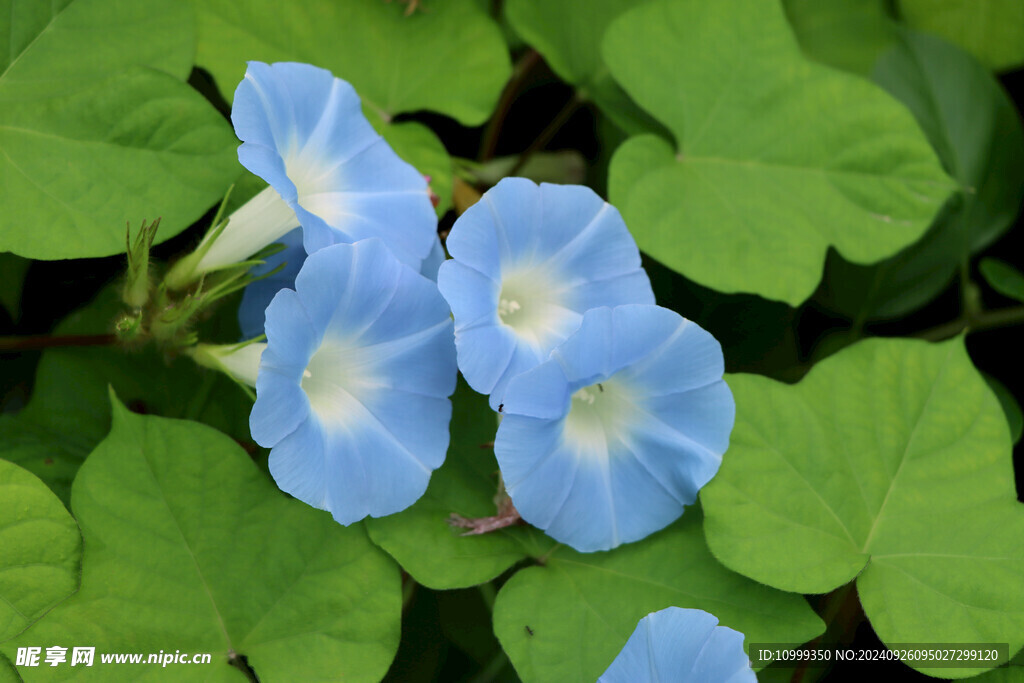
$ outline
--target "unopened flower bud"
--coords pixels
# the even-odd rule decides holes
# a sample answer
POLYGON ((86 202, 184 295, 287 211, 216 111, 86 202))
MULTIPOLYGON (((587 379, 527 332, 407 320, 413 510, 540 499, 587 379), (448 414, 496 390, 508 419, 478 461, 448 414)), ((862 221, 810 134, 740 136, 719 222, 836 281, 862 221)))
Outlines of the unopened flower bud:
POLYGON ((149 264, 149 252, 161 219, 157 219, 148 225, 143 221, 133 243, 131 239, 130 226, 126 229, 126 246, 128 266, 122 292, 122 299, 129 307, 140 308, 148 302, 150 291, 149 264))

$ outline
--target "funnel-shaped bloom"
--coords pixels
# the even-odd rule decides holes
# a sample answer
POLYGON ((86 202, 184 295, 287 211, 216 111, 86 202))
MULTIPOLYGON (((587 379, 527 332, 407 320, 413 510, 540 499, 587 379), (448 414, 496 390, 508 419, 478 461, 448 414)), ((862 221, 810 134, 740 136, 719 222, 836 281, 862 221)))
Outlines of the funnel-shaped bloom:
POLYGON ((640 539, 670 524, 696 499, 699 489, 717 473, 733 424, 736 405, 723 378, 724 365, 720 344, 707 332, 672 311, 656 306, 631 305, 587 311, 578 330, 551 353, 550 359, 511 381, 505 394, 502 419, 494 446, 506 490, 523 519, 581 552, 605 550, 640 539))
POLYGON ((641 267, 639 251, 617 210, 584 186, 537 184, 522 178, 505 178, 497 184, 455 222, 446 243, 452 258, 440 267, 438 286, 451 306, 455 318, 459 368, 472 388, 490 396, 491 408, 498 409, 509 380, 546 359, 550 351, 577 328, 584 313, 592 307, 655 303, 648 277, 641 267))
POLYGON ((296 279, 295 290, 280 290, 266 310, 267 347, 262 356, 256 386, 257 398, 250 417, 251 434, 258 444, 272 448, 269 468, 280 489, 317 508, 326 509, 342 524, 398 512, 414 503, 426 489, 431 472, 443 463, 449 440, 450 395, 454 390, 457 370, 449 309, 434 284, 397 260, 379 239, 330 246, 307 257, 296 279))
POLYGON ((307 64, 250 62, 245 77, 236 89, 231 118, 237 135, 243 142, 238 153, 241 164, 268 182, 294 211, 303 228, 304 242, 308 254, 333 243, 347 243, 378 236, 402 262, 417 269, 430 250, 435 237, 436 215, 431 204, 425 178, 410 165, 400 159, 362 114, 360 101, 352 86, 325 70, 307 64))
POLYGON ((677 683, 756 683, 756 678, 743 647, 744 634, 727 627, 719 626, 716 617, 702 610, 670 607, 648 615, 641 620, 620 653, 599 679, 597 683, 655 683, 666 681, 677 683))
POLYGON ((235 213, 222 233, 200 247, 201 257, 196 264, 186 261, 170 274, 171 286, 183 286, 200 274, 241 261, 301 224, 306 251, 310 253, 334 243, 349 243, 372 237, 380 238, 402 262, 417 270, 430 251, 436 234, 436 218, 425 178, 396 154, 362 114, 360 100, 351 85, 323 69, 300 63, 276 63, 271 65, 253 61, 236 90, 232 110, 232 121, 236 134, 243 142, 237 153, 242 165, 271 185, 235 213))

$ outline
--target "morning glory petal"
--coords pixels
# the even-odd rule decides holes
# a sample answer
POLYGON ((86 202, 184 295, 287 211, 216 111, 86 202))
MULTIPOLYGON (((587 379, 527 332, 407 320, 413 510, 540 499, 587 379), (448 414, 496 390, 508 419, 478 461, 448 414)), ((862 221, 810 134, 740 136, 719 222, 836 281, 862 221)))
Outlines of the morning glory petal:
POLYGON ((254 267, 249 273, 255 277, 263 276, 282 265, 281 270, 253 282, 245 288, 239 310, 238 317, 243 339, 250 339, 264 334, 265 310, 278 291, 294 287, 295 278, 307 256, 302 244, 302 228, 296 228, 279 240, 284 249, 266 258, 264 264, 254 267))
POLYGON ((420 267, 420 274, 432 281, 436 283, 438 279, 438 272, 441 265, 446 261, 447 257, 444 247, 439 238, 435 237, 433 246, 420 267))
POLYGON ((585 310, 605 306, 623 305, 633 303, 654 304, 649 278, 644 270, 638 270, 601 280, 581 280, 568 287, 566 293, 576 302, 578 307, 585 310))
POLYGON ((622 501, 634 498, 644 500, 643 506, 623 505, 612 507, 615 528, 614 532, 625 538, 646 537, 654 519, 656 525, 667 526, 680 517, 682 510, 679 499, 673 492, 646 464, 636 457, 628 457, 632 454, 622 445, 612 449, 608 475, 610 482, 607 495, 614 501, 622 501))
POLYGON ((495 453, 511 498, 523 519, 581 552, 604 550, 641 539, 671 523, 695 500, 698 492, 717 472, 734 422, 735 406, 730 390, 722 379, 721 349, 708 333, 668 309, 646 304, 588 310, 577 330, 552 351, 548 360, 512 379, 505 394, 502 419, 495 441, 495 453))
MULTIPOLYGON (((620 214, 613 206, 604 202, 588 188, 577 186, 541 185, 542 221, 544 225, 562 227, 550 230, 538 244, 537 252, 543 254, 549 267, 558 267, 571 278, 576 277, 579 282, 600 281, 642 271, 640 256, 632 236, 623 228, 624 224, 620 214), (573 231, 565 226, 577 226, 573 231)), ((648 288, 635 300, 610 300, 597 303, 589 307, 604 305, 611 306, 627 303, 654 304, 653 292, 648 288)))
POLYGON ((371 237, 380 237, 402 262, 417 270, 436 240, 436 218, 424 177, 397 156, 362 114, 359 98, 350 84, 319 68, 307 64, 250 62, 245 77, 236 90, 231 119, 242 142, 238 158, 245 167, 268 182, 294 212, 303 229, 304 245, 308 254, 334 243, 349 243, 371 237))
MULTIPOLYGON (((576 245, 588 239, 595 223, 603 215, 613 218, 619 214, 611 205, 606 203, 588 187, 579 185, 557 185, 544 183, 540 185, 539 195, 540 221, 550 229, 539 232, 534 231, 521 236, 535 244, 534 250, 549 259, 556 259, 561 254, 577 254, 576 245)), ((625 270, 639 268, 639 255, 637 251, 635 262, 632 256, 636 249, 627 246, 625 252, 619 255, 625 270)), ((629 234, 609 224, 613 239, 624 237, 629 238, 629 234)))
POLYGON ((394 257, 378 240, 366 240, 367 248, 356 250, 336 250, 333 259, 307 259, 296 279, 296 290, 316 327, 326 333, 332 330, 335 337, 354 337, 370 326, 395 299, 403 266, 394 257))
POLYGON ((725 683, 756 683, 756 678, 743 647, 744 634, 720 625, 716 617, 702 610, 670 607, 648 615, 641 620, 619 654, 602 676, 598 679, 598 683, 657 683, 661 681, 672 681, 680 683, 703 683, 709 681, 725 683))
POLYGON ((280 489, 287 492, 294 497, 320 509, 326 509, 325 500, 326 458, 310 456, 325 452, 325 437, 322 424, 316 420, 306 419, 300 423, 294 431, 286 436, 273 447, 273 456, 268 463, 271 474, 280 489))
POLYGON ((735 404, 728 386, 724 382, 719 380, 699 388, 676 392, 660 396, 652 396, 647 403, 646 409, 649 415, 666 425, 671 425, 675 431, 685 435, 687 439, 713 452, 722 453, 727 449, 729 427, 734 421, 735 404))
MULTIPOLYGON (((667 309, 654 306, 632 306, 613 309, 607 307, 597 308, 588 311, 588 330, 586 335, 575 335, 559 346, 555 354, 567 377, 572 382, 584 381, 596 372, 607 375, 613 372, 613 368, 630 368, 629 373, 636 363, 656 350, 674 333, 688 323, 680 324, 681 318, 668 314, 667 309), (642 335, 636 332, 642 328, 642 335)), ((660 357, 652 356, 644 359, 646 364, 656 363, 660 357)))
POLYGON ((275 423, 269 469, 281 489, 315 507, 329 510, 338 522, 348 525, 369 515, 378 517, 405 509, 424 493, 432 471, 441 465, 448 447, 451 404, 448 398, 455 388, 456 370, 453 330, 449 309, 433 283, 400 262, 379 239, 330 246, 308 256, 295 280, 295 290, 281 290, 266 310, 267 347, 262 356, 251 426, 255 434, 279 410, 296 419, 283 405, 287 400, 304 407, 301 421, 287 434, 275 423))
POLYGON ((561 429, 559 422, 538 420, 531 418, 522 418, 510 421, 503 419, 502 426, 508 421, 508 426, 504 427, 503 446, 516 455, 506 459, 508 466, 500 468, 506 492, 512 497, 516 505, 522 504, 534 512, 532 523, 540 528, 546 528, 556 516, 570 491, 578 464, 575 460, 559 456, 561 429))
MULTIPOLYGON (((361 454, 363 457, 343 457, 311 458, 324 463, 325 470, 321 497, 306 501, 315 506, 329 510, 338 522, 347 525, 360 520, 368 515, 376 517, 389 515, 403 510, 420 498, 427 488, 432 470, 442 463, 448 442, 447 425, 451 410, 448 399, 432 399, 404 396, 400 408, 411 408, 408 417, 415 425, 402 425, 400 421, 382 420, 377 406, 377 414, 365 404, 373 402, 363 397, 343 402, 353 427, 320 423, 325 435, 324 453, 361 454), (417 426, 429 429, 418 442, 413 432, 417 426)), ((398 418, 398 409, 393 409, 390 416, 398 418)))
MULTIPOLYGON (((460 368, 467 381, 473 389, 484 394, 491 394, 498 381, 503 377, 518 349, 514 335, 506 329, 485 323, 466 329, 456 338, 460 368), (473 380, 469 381, 471 375, 473 380)), ((491 400, 492 409, 497 410, 498 404, 491 400)))
POLYGON ((498 302, 501 284, 459 261, 452 259, 445 262, 439 266, 437 280, 439 289, 460 320, 464 320, 463 329, 477 326, 483 321, 490 327, 495 327, 499 324, 498 315, 498 302))
POLYGON ((490 405, 496 409, 503 401, 509 381, 544 361, 553 349, 576 330, 585 312, 593 307, 654 303, 649 280, 641 268, 639 252, 618 211, 584 186, 539 185, 522 178, 504 178, 456 221, 446 241, 452 260, 441 267, 437 284, 453 310, 460 369, 472 388, 490 395, 490 405), (514 352, 489 353, 490 349, 476 348, 478 341, 492 341, 496 336, 479 333, 486 326, 510 333, 515 345, 514 352))
POLYGON ((470 207, 469 212, 479 205, 481 212, 486 211, 489 215, 494 231, 499 259, 503 266, 524 259, 532 260, 537 254, 537 246, 540 241, 540 232, 534 227, 540 225, 541 212, 539 188, 527 178, 510 177, 502 180, 493 188, 483 195, 477 205, 470 207))
POLYGON ((550 420, 557 420, 567 414, 570 395, 570 384, 562 367, 557 363, 543 363, 519 375, 511 381, 506 403, 502 404, 503 410, 513 414, 550 420))
POLYGON ((573 538, 573 547, 584 552, 603 549, 607 546, 615 547, 622 541, 617 524, 617 502, 611 490, 611 475, 607 456, 599 462, 579 456, 575 449, 563 447, 555 456, 558 460, 575 463, 569 491, 561 501, 556 501, 557 508, 544 531, 554 538, 573 538))
MULTIPOLYGON (((442 330, 451 330, 450 310, 435 285, 417 272, 403 266, 399 268, 395 278, 395 295, 381 312, 361 333, 364 345, 391 345, 387 348, 394 347, 400 339, 407 346, 411 344, 422 345, 427 337, 435 336, 442 330), (410 334, 410 329, 418 331, 410 334)), ((444 395, 450 394, 454 389, 453 383, 444 395)), ((450 343, 453 337, 449 334, 446 340, 450 343)), ((331 326, 340 319, 336 317, 331 326)))
POLYGON ((309 402, 294 380, 264 365, 261 369, 256 382, 257 393, 265 400, 256 402, 250 415, 250 431, 255 442, 264 447, 274 447, 298 428, 309 416, 309 402))
MULTIPOLYGON (((296 277, 306 259, 306 252, 303 245, 301 228, 296 228, 279 240, 285 248, 266 258, 264 264, 254 267, 249 273, 254 276, 261 276, 281 266, 281 270, 253 282, 245 288, 239 310, 239 322, 243 339, 250 339, 264 334, 265 310, 276 293, 282 289, 294 287, 296 277)), ((435 246, 421 267, 420 274, 436 283, 438 269, 446 258, 445 252, 440 240, 435 238, 435 246)))
MULTIPOLYGON (((647 385, 653 394, 676 392, 685 389, 697 389, 720 380, 724 372, 724 361, 719 343, 712 335, 695 324, 689 324, 670 335, 657 348, 650 352, 645 361, 630 368, 629 372, 632 380, 647 385), (658 359, 667 356, 677 359, 675 363, 667 365, 658 359)), ((627 338, 623 342, 637 341, 627 338)))
POLYGON ((444 461, 449 440, 448 424, 452 413, 451 402, 445 397, 435 397, 406 392, 396 400, 380 391, 376 397, 371 397, 363 403, 366 409, 391 437, 393 441, 409 453, 409 457, 422 465, 428 475, 423 481, 424 490, 430 471, 440 466, 444 461))
POLYGON ((500 282, 501 267, 502 261, 499 249, 500 238, 491 211, 477 202, 463 213, 456 221, 456 225, 460 226, 456 232, 454 225, 446 240, 446 246, 454 262, 475 270, 482 275, 500 282))
MULTIPOLYGON (((543 359, 541 352, 530 346, 516 344, 513 348, 512 356, 502 373, 495 383, 489 395, 489 404, 492 409, 497 411, 504 401, 506 395, 505 388, 511 380, 523 373, 536 367, 543 359)), ((490 362, 493 363, 493 356, 490 362)))
POLYGON ((265 332, 267 337, 268 347, 261 359, 261 366, 265 364, 281 369, 298 378, 309 359, 319 344, 323 333, 318 331, 295 291, 288 289, 283 289, 277 293, 266 310, 265 332))

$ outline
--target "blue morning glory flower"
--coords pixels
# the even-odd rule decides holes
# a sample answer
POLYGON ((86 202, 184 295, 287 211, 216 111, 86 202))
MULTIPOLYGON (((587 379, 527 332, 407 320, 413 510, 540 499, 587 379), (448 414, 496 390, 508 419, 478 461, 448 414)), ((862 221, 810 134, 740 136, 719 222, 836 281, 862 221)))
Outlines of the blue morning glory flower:
POLYGON ((718 626, 718 618, 702 610, 670 607, 648 615, 641 620, 620 653, 599 679, 597 683, 656 683, 660 681, 671 681, 679 683, 756 683, 756 678, 743 647, 744 635, 728 627, 718 626))
POLYGON ((639 251, 618 211, 585 186, 537 184, 522 178, 504 178, 456 221, 445 243, 452 258, 439 269, 438 285, 454 313, 459 367, 470 386, 480 393, 489 394, 491 407, 497 410, 509 380, 546 359, 550 351, 577 328, 584 313, 593 307, 627 304, 653 304, 654 298, 649 279, 641 267, 639 251))
POLYGON ((359 98, 352 86, 322 68, 296 63, 268 64, 252 61, 235 93, 231 116, 236 134, 243 142, 238 151, 239 162, 271 185, 232 215, 227 227, 205 249, 197 265, 173 273, 172 281, 181 284, 201 273, 242 261, 299 225, 303 227, 303 239, 307 254, 334 243, 347 243, 378 236, 402 262, 417 270, 436 240, 436 217, 425 178, 409 164, 401 160, 363 115, 359 98))
POLYGON ((552 352, 548 361, 512 379, 504 396, 503 415, 494 446, 506 490, 523 519, 581 552, 605 550, 646 537, 676 520, 718 470, 734 422, 735 406, 730 389, 723 380, 724 364, 720 344, 705 330, 667 309, 646 304, 588 310, 578 330, 552 352))
POLYGON ((415 168, 400 159, 362 114, 360 100, 352 86, 327 71, 307 64, 250 62, 245 77, 236 89, 231 120, 242 143, 238 153, 241 164, 268 182, 294 211, 303 228, 305 249, 310 253, 334 243, 345 243, 378 236, 402 262, 416 268, 430 251, 435 237, 436 219, 425 179, 415 168))
POLYGON ((268 466, 280 489, 315 507, 329 510, 338 522, 348 525, 367 516, 384 516, 407 508, 425 492, 431 472, 443 463, 449 441, 450 397, 455 388, 456 367, 450 311, 433 283, 398 261, 381 241, 374 239, 327 247, 307 257, 291 289, 280 290, 266 310, 267 346, 261 357, 256 385, 257 398, 250 417, 251 434, 258 444, 272 449, 268 466))

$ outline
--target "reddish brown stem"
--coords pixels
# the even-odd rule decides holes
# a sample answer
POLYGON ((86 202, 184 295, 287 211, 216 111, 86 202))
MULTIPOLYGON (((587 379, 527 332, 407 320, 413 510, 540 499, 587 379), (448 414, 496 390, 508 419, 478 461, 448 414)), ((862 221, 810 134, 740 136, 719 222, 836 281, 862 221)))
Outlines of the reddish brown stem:
POLYGON ((37 335, 0 337, 0 352, 35 350, 57 347, 74 347, 105 346, 114 345, 117 341, 117 337, 112 334, 104 334, 100 335, 37 335))

